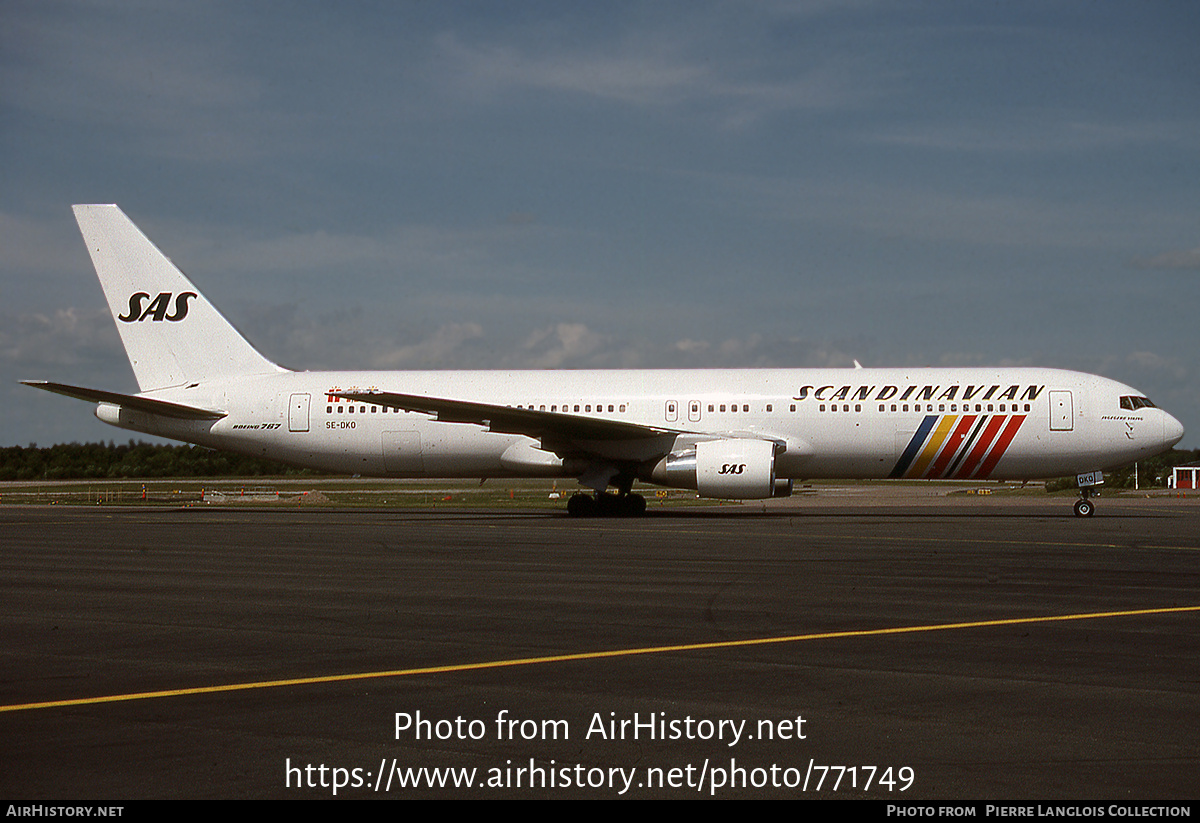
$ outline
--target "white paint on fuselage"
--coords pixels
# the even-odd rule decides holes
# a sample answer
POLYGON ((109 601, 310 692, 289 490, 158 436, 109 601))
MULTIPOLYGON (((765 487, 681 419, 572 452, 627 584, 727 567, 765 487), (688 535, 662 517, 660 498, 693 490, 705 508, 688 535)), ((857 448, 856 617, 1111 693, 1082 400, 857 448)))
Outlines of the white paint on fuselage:
POLYGON ((1032 479, 1120 466, 1167 449, 1183 435, 1178 422, 1158 408, 1120 409, 1120 397, 1141 393, 1103 377, 1062 370, 1015 368, 1011 369, 914 369, 346 372, 300 372, 253 376, 146 394, 154 398, 228 411, 228 416, 216 422, 171 420, 122 410, 122 427, 324 470, 374 476, 481 477, 565 475, 551 457, 540 465, 503 462, 500 457, 517 443, 535 449, 539 442, 523 435, 490 433, 481 425, 435 421, 430 415, 327 400, 330 393, 372 390, 556 411, 678 430, 681 445, 706 437, 748 436, 782 441, 788 447, 776 457, 776 475, 781 478, 887 478, 920 422, 930 415, 986 414, 989 402, 996 414, 1002 404, 1027 417, 988 479, 1032 479), (420 443, 420 461, 404 463, 421 471, 396 471, 384 457, 384 432, 411 433, 399 442, 420 443), (1071 391, 1071 430, 1050 430, 1050 392, 1071 391), (289 431, 289 401, 294 394, 309 394, 308 431, 289 431), (849 385, 833 412, 830 398, 849 385), (699 414, 689 414, 691 403, 699 403, 699 414), (1036 397, 1021 399, 1033 386, 1036 397), (973 388, 973 399, 962 399, 973 388))

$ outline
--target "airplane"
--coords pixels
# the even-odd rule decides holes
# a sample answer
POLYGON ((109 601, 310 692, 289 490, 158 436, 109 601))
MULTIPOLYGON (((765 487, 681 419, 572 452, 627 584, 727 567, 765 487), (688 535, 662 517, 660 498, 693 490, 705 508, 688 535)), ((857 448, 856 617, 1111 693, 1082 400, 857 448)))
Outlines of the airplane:
POLYGON ((1101 376, 1045 368, 867 368, 807 369, 298 372, 278 366, 258 352, 116 205, 75 205, 74 212, 140 388, 132 395, 44 381, 21 381, 34 387, 95 403, 98 419, 121 428, 332 472, 391 478, 575 478, 583 489, 566 504, 570 516, 631 516, 645 513, 645 498, 631 490, 635 482, 696 491, 701 497, 742 500, 789 496, 797 479, 952 479, 968 483, 1077 475, 1076 517, 1093 515, 1092 491, 1103 482, 1103 472, 1166 451, 1184 436, 1183 426, 1139 391, 1101 376))

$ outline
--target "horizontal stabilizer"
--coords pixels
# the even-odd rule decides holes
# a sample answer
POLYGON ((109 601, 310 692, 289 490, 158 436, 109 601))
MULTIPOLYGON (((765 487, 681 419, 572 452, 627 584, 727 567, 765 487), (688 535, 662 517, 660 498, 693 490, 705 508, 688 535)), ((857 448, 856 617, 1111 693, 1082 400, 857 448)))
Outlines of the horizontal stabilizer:
POLYGON ((200 408, 141 396, 123 394, 44 381, 20 381, 26 385, 86 401, 116 405, 143 412, 177 419, 192 420, 217 420, 227 416, 227 412, 200 408))

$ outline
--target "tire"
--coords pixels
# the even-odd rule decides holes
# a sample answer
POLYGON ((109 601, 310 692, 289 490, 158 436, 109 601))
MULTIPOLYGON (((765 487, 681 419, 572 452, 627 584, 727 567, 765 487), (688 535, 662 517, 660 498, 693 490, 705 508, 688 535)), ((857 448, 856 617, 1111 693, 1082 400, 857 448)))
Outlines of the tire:
POLYGON ((625 496, 623 500, 624 514, 630 517, 639 517, 644 515, 646 510, 646 502, 644 497, 638 494, 630 494, 625 496))
POLYGON ((573 517, 589 517, 595 515, 596 505, 594 498, 588 494, 580 493, 576 493, 568 500, 567 507, 568 514, 573 517))

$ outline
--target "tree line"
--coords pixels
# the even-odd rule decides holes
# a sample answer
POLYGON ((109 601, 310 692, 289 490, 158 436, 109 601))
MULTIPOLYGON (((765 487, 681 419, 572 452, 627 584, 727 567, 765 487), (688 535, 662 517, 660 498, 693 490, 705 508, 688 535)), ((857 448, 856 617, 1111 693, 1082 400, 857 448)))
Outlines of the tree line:
MULTIPOLYGON (((1173 449, 1169 452, 1114 470, 1104 472, 1104 488, 1135 489, 1135 466, 1136 468, 1136 487, 1140 489, 1165 488, 1174 466, 1200 461, 1200 450, 1189 450, 1173 449)), ((1075 487, 1075 477, 1058 479, 1047 483, 1047 491, 1053 491, 1075 487)))
POLYGON ((153 478, 296 476, 320 474, 311 470, 295 468, 275 461, 188 445, 162 445, 130 440, 127 444, 103 443, 74 443, 43 447, 35 445, 0 448, 0 480, 138 479, 153 478))

